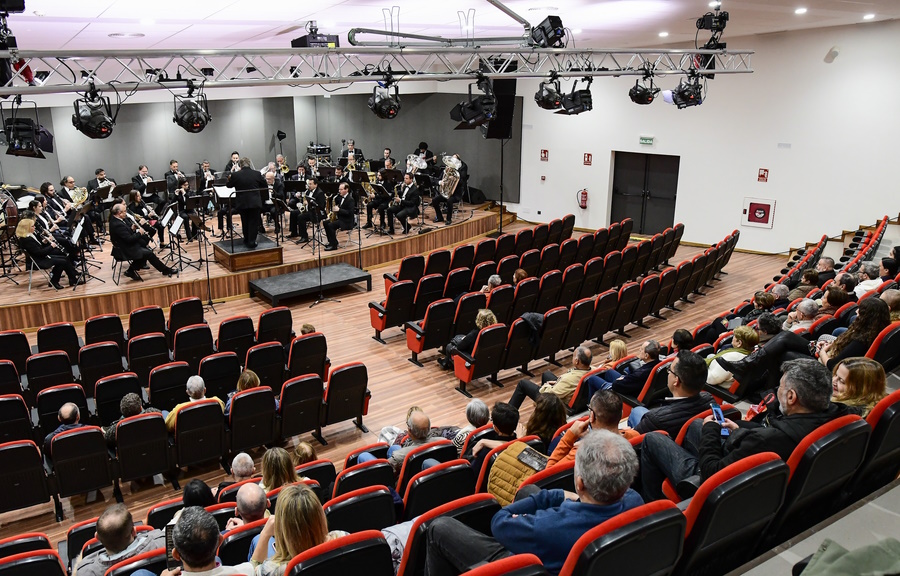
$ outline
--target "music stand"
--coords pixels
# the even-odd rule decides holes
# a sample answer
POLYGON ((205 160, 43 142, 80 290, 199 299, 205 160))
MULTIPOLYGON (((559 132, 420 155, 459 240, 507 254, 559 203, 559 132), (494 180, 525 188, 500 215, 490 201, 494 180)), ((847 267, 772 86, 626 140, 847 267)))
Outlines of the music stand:
POLYGON ((351 182, 349 185, 350 193, 355 195, 356 200, 356 227, 358 231, 358 268, 362 269, 361 246, 361 217, 360 212, 361 208, 361 204, 358 199, 367 194, 360 182, 351 182))
POLYGON ((423 191, 427 189, 430 197, 433 197, 434 192, 431 183, 431 176, 418 172, 412 175, 419 191, 420 201, 420 207, 418 219, 418 229, 420 234, 431 229, 425 226, 425 197, 423 191))
POLYGON ((227 229, 223 229, 222 234, 222 239, 225 239, 227 233, 231 239, 231 251, 234 252, 234 238, 235 232, 232 220, 233 216, 233 202, 235 198, 235 189, 226 186, 214 185, 213 189, 215 193, 217 204, 220 211, 226 209, 226 217, 229 222, 225 225, 227 229))
POLYGON ((335 168, 332 166, 319 166, 318 169, 320 184, 322 183, 321 180, 330 179, 334 177, 335 172, 335 168))
MULTIPOLYGON (((275 198, 273 201, 276 207, 278 221, 280 230, 281 240, 283 244, 285 239, 284 232, 285 228, 284 223, 284 214, 289 213, 290 209, 286 202, 279 198, 275 198)), ((278 241, 278 234, 276 231, 276 246, 278 241)))
POLYGON ((361 170, 352 170, 351 173, 351 180, 358 183, 365 182, 370 182, 369 175, 368 177, 368 172, 361 170))
POLYGON ((173 211, 174 217, 171 222, 169 227, 170 249, 170 258, 174 259, 174 254, 177 254, 177 259, 178 261, 176 266, 178 278, 185 265, 184 262, 183 250, 181 247, 181 239, 179 234, 183 221, 180 215, 173 211), (175 244, 174 250, 170 247, 175 244), (174 237, 174 242, 171 241, 174 237))
MULTIPOLYGON (((260 198, 261 204, 264 207, 268 205, 267 202, 269 199, 269 188, 261 188, 255 190, 258 194, 260 198)), ((266 231, 263 225, 262 230, 263 236, 267 237, 266 231)), ((262 207, 259 215, 260 223, 262 223, 262 207)), ((276 241, 276 246, 278 246, 278 238, 276 233, 275 243, 276 241)), ((253 241, 257 240, 254 237, 253 241)), ((257 230, 257 237, 259 233, 257 230)), ((242 224, 243 226, 243 219, 242 224)))
POLYGON ((315 239, 318 246, 317 264, 319 273, 319 295, 316 301, 311 304, 308 308, 312 308, 315 306, 326 301, 340 303, 340 300, 324 296, 323 290, 322 273, 322 247, 323 243, 321 236, 324 233, 322 223, 326 216, 324 213, 324 206, 323 209, 323 215, 316 223, 316 229, 314 233, 315 239))
POLYGON ((127 195, 132 191, 134 186, 132 181, 124 184, 118 185, 113 188, 111 192, 111 197, 117 198, 122 196, 127 195))
POLYGON ((72 239, 73 244, 79 245, 82 251, 81 264, 81 278, 84 281, 79 283, 76 278, 76 282, 73 288, 73 292, 81 284, 85 284, 92 279, 97 280, 105 284, 104 280, 93 275, 89 272, 87 267, 88 263, 84 253, 86 243, 86 237, 83 233, 83 226, 84 220, 80 220, 73 232, 72 239))
MULTIPOLYGON (((201 213, 201 206, 206 205, 211 197, 201 194, 200 195, 190 196, 185 199, 185 211, 195 230, 206 229, 205 218, 197 215, 201 213)), ((202 250, 198 250, 200 260, 188 262, 188 266, 195 266, 199 272, 203 262, 202 250)), ((199 241, 202 242, 206 241, 205 233, 199 241)), ((195 234, 194 239, 197 239, 198 234, 195 234)))
POLYGON ((155 180, 147 183, 143 196, 146 202, 146 198, 154 195, 161 200, 157 204, 163 203, 163 196, 167 191, 167 184, 165 180, 155 180))
POLYGON ((369 160, 370 171, 377 172, 385 167, 385 159, 379 160, 369 160))
POLYGON ((326 196, 326 197, 333 196, 338 194, 339 184, 338 182, 319 182, 318 187, 322 189, 326 196))
MULTIPOLYGON (((376 234, 389 237, 393 240, 393 236, 387 231, 384 225, 384 220, 386 216, 387 205, 379 213, 381 220, 381 226, 373 226, 371 231, 367 233, 367 238, 368 238, 376 234)), ((376 192, 377 196, 381 199, 387 198, 389 203, 391 196, 391 194, 383 184, 376 183, 372 183, 371 186, 376 192)))

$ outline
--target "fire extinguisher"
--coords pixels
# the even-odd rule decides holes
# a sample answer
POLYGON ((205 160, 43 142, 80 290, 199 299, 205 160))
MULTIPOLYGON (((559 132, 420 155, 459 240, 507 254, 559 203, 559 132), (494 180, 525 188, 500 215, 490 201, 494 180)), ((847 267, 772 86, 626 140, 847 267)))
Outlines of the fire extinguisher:
POLYGON ((586 209, 588 201, 588 193, 587 189, 582 189, 578 194, 578 204, 581 209, 586 209))

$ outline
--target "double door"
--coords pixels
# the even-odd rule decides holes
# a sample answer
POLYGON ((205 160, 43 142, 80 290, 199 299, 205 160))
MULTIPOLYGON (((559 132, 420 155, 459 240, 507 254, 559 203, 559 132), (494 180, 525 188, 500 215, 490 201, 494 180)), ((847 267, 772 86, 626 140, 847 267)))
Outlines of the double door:
POLYGON ((674 224, 674 218, 680 157, 675 156, 621 152, 614 153, 614 167, 611 216, 610 222, 620 221, 627 217, 632 219, 634 223, 633 233, 648 235, 659 233, 674 224))

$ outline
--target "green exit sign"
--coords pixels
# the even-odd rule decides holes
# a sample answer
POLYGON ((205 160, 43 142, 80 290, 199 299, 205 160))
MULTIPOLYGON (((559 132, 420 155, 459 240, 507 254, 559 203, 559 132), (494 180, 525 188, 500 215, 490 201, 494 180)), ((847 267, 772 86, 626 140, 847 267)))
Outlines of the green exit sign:
POLYGON ((639 143, 642 145, 653 145, 654 141, 654 137, 650 136, 640 136, 639 139, 639 143))

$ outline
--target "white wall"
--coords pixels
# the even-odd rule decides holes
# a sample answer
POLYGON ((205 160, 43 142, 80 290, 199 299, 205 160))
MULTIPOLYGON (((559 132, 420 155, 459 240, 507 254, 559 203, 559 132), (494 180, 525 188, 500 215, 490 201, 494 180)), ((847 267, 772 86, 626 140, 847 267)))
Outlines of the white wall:
MULTIPOLYGON (((753 49, 753 74, 719 76, 709 83, 709 96, 702 106, 681 110, 658 101, 649 106, 634 105, 626 95, 635 78, 598 78, 592 85, 594 111, 571 117, 553 114, 532 104, 538 82, 520 81, 518 93, 526 99, 523 122, 521 204, 509 207, 527 220, 547 221, 570 212, 576 214, 576 227, 595 228, 608 224, 613 150, 681 156, 675 219, 685 223, 685 241, 713 244, 735 228, 741 229, 740 248, 777 252, 872 221, 887 213, 896 217, 900 208, 896 171, 900 106, 895 102, 900 91, 900 21, 834 28, 727 39, 730 49, 753 49), (745 196, 777 200, 773 230, 739 226, 745 196), (590 193, 589 208, 583 211, 576 206, 575 193, 586 186, 590 193), (840 55, 829 65, 823 60, 832 46, 840 47, 840 55), (757 169, 769 168, 769 183, 757 183, 757 169), (641 134, 656 137, 652 147, 638 144, 641 134), (593 166, 582 166, 584 152, 593 153, 593 166), (549 149, 549 162, 539 162, 540 149, 549 149)), ((672 88, 678 80, 664 77, 659 85, 672 88)))

